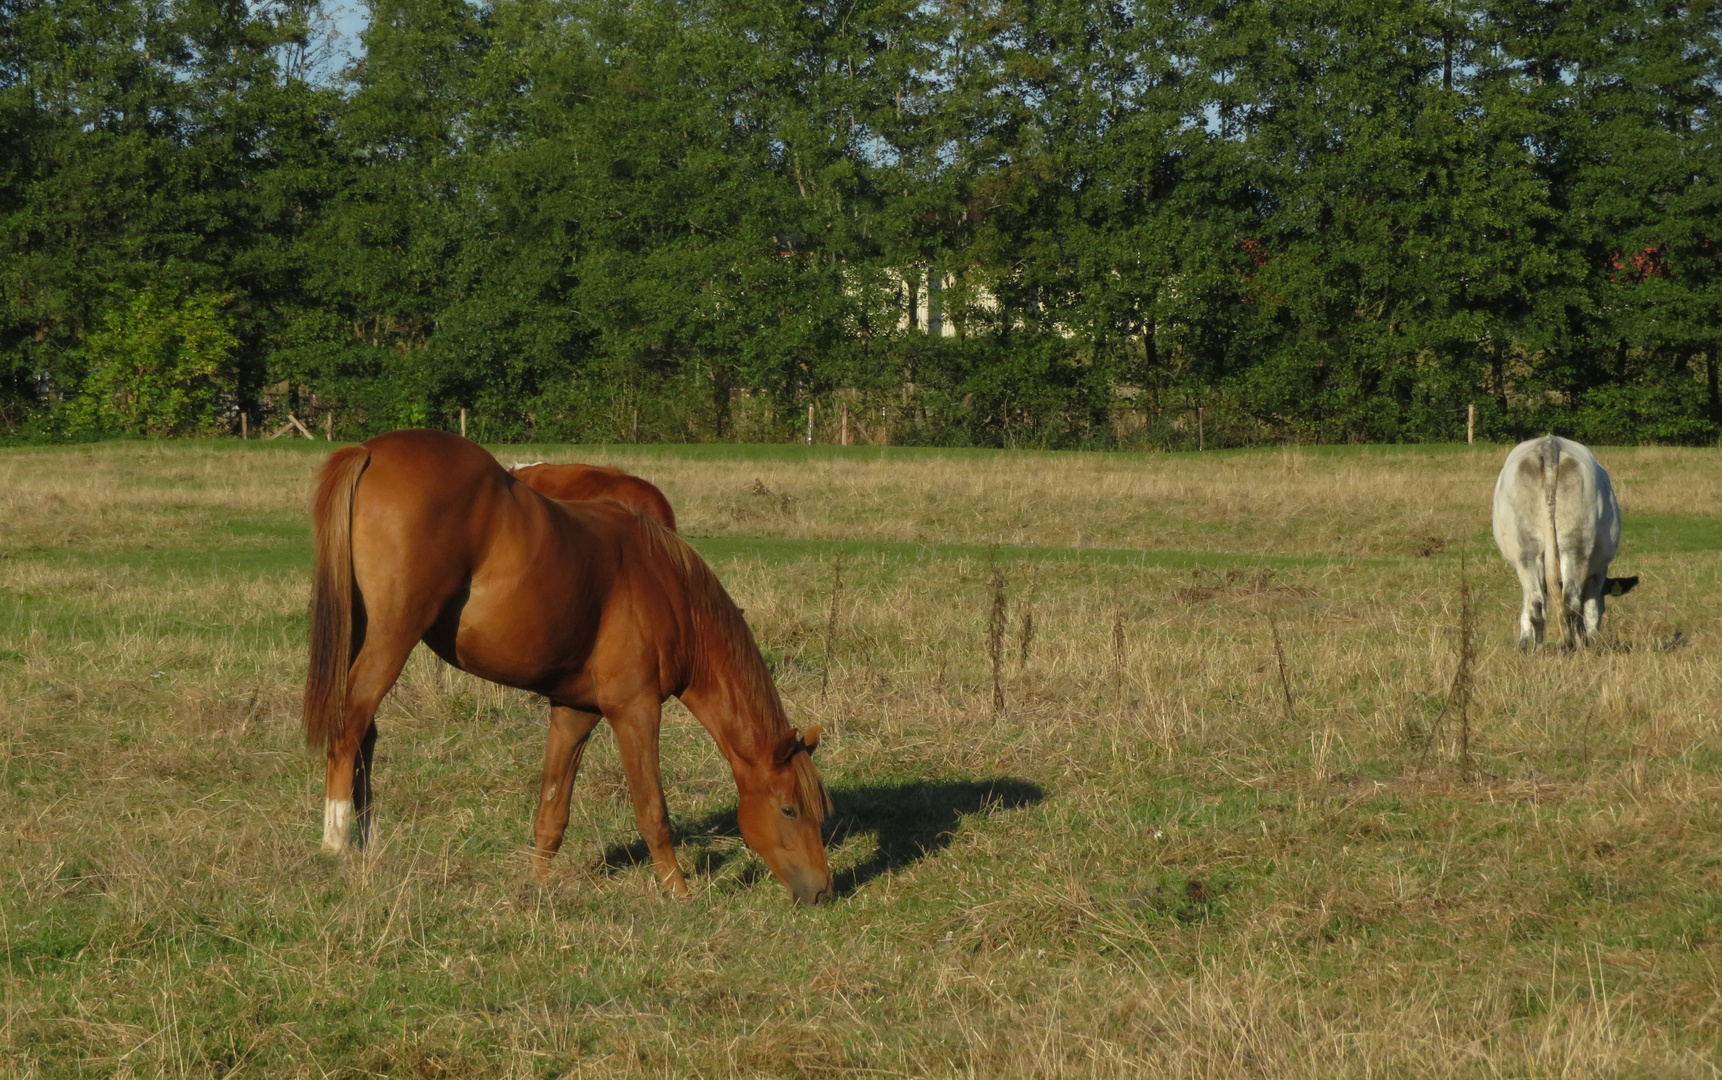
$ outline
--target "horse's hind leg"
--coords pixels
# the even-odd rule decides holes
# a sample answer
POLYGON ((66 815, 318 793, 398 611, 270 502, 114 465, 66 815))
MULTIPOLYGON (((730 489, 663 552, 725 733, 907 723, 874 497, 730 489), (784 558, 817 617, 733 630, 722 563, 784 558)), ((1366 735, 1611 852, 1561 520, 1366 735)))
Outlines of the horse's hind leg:
POLYGON ((547 876, 551 860, 560 847, 569 817, 571 792, 589 736, 601 718, 598 714, 560 706, 552 706, 535 827, 534 876, 541 879, 547 876))
POLYGON ((344 729, 327 743, 326 766, 326 793, 323 850, 337 854, 347 849, 355 820, 359 823, 361 843, 369 836, 373 817, 372 780, 372 758, 376 736, 374 717, 381 700, 395 682, 418 637, 384 632, 373 618, 367 630, 364 643, 350 670, 344 713, 344 729))
POLYGON ((1522 590, 1522 602, 1518 646, 1521 651, 1527 651, 1542 643, 1545 635, 1546 615, 1546 597, 1539 561, 1529 565, 1515 564, 1522 590))
POLYGON ((362 849, 369 843, 373 832, 372 765, 378 732, 374 716, 360 742, 354 768, 354 783, 353 800, 358 829, 357 846, 362 849))
POLYGON ((1603 573, 1587 576, 1584 582, 1582 601, 1584 636, 1587 641, 1597 637, 1604 608, 1603 592, 1606 586, 1606 577, 1603 573))

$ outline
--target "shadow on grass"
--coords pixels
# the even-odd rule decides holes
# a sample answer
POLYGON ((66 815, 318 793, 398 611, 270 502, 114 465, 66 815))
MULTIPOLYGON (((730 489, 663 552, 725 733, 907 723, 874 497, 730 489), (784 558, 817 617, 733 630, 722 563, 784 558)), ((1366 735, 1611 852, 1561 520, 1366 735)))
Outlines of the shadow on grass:
MULTIPOLYGON (((1045 797, 1037 784, 1014 778, 967 781, 930 781, 836 789, 831 792, 835 810, 826 822, 827 846, 839 846, 855 836, 870 834, 876 838, 875 852, 861 863, 836 873, 836 896, 845 897, 882 874, 905 867, 948 846, 964 817, 1032 806, 1045 797)), ((677 845, 713 838, 740 839, 735 810, 730 810, 676 827, 673 839, 677 845)), ((611 845, 605 850, 600 865, 615 871, 648 862, 650 857, 643 840, 611 845)), ((743 850, 734 842, 708 847, 693 860, 694 873, 710 876, 743 850)), ((739 877, 748 885, 770 875, 766 869, 754 862, 739 877)))
POLYGON ((1610 634, 1592 642, 1592 650, 1602 654, 1628 654, 1640 651, 1648 651, 1656 653, 1668 653, 1686 648, 1690 643, 1683 629, 1663 627, 1654 629, 1647 640, 1637 640, 1610 634))

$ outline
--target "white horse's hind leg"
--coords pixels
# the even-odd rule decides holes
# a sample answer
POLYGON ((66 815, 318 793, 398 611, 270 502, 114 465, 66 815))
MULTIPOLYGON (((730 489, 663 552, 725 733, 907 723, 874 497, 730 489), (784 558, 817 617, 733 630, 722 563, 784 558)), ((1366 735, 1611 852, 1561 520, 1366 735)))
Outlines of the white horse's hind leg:
POLYGON ((1529 650, 1543 641, 1545 626, 1545 600, 1539 562, 1530 567, 1516 566, 1521 583, 1522 601, 1518 645, 1521 650, 1529 650))
MULTIPOLYGON (((1563 619, 1570 619, 1573 631, 1571 642, 1574 647, 1587 646, 1590 629, 1586 615, 1586 598, 1589 584, 1586 577, 1587 567, 1568 552, 1567 545, 1563 543, 1562 558, 1562 572, 1563 594, 1556 614, 1563 619)), ((1564 631, 1565 623, 1556 625, 1564 631)))
POLYGON ((1583 621, 1587 640, 1596 637, 1599 631, 1604 608, 1603 590, 1605 586, 1605 578, 1601 575, 1595 575, 1585 581, 1583 603, 1583 621))
POLYGON ((322 846, 324 851, 333 854, 339 854, 347 850, 355 815, 353 800, 325 800, 324 831, 322 846))

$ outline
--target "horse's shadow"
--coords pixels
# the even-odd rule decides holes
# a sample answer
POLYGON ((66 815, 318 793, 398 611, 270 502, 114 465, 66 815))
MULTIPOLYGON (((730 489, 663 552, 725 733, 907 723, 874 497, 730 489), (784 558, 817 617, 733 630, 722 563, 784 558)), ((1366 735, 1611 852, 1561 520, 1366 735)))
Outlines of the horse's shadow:
MULTIPOLYGON (((1027 807, 1045 798, 1040 786, 1014 777, 971 781, 928 781, 834 789, 831 793, 834 806, 825 828, 827 846, 836 848, 855 836, 873 834, 876 848, 863 862, 836 873, 835 894, 845 897, 882 874, 900 869, 948 846, 963 819, 976 814, 1027 807)), ((731 842, 709 845, 692 861, 695 874, 711 875, 743 852, 734 809, 673 828, 677 846, 720 838, 731 842)), ((649 862, 649 854, 643 840, 607 846, 600 865, 611 871, 649 862)), ((755 862, 740 877, 749 883, 768 874, 755 862)))

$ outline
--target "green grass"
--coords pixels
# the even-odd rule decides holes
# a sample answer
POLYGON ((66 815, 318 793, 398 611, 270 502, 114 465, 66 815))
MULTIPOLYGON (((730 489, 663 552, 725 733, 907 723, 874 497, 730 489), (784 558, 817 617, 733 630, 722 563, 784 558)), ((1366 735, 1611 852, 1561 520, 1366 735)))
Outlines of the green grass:
POLYGON ((1637 514, 1623 524, 1622 552, 1626 554, 1670 554, 1722 550, 1722 522, 1713 517, 1688 514, 1661 513, 1657 514, 1637 514))
POLYGON ((906 542, 732 537, 689 537, 702 556, 715 565, 746 560, 773 566, 807 560, 830 560, 837 557, 884 566, 946 562, 987 562, 993 559, 1008 563, 1058 563, 1125 568, 1192 570, 1202 568, 1230 569, 1267 567, 1276 569, 1325 565, 1348 560, 1185 551, 1146 551, 1100 548, 1074 548, 1005 544, 923 544, 906 542))
POLYGON ((380 716, 381 843, 366 857, 331 862, 319 854, 321 767, 299 747, 309 537, 300 510, 318 446, 223 443, 10 450, 0 564, 0 1063, 19 1076, 1712 1076, 1722 1051, 1716 959, 1722 955, 1722 665, 1717 664, 1722 472, 1708 451, 1604 451, 1626 499, 1622 571, 1646 583, 1611 606, 1605 646, 1589 656, 1520 655, 1511 647, 1518 591, 1487 539, 1487 494, 1503 448, 1349 448, 1174 457, 772 447, 555 449, 648 470, 673 496, 688 533, 747 611, 796 723, 826 725, 819 761, 838 805, 830 847, 842 894, 835 905, 796 910, 734 833, 734 786, 709 738, 675 705, 666 714, 664 774, 692 902, 661 896, 634 830, 611 737, 600 728, 580 777, 568 842, 547 887, 528 884, 526 846, 544 728, 542 704, 415 657, 380 716), (1461 558, 1481 604, 1471 771, 1460 769, 1451 686, 1461 558), (993 714, 985 632, 994 551, 1007 578, 1006 710, 993 714), (766 512, 749 491, 756 477, 798 496, 791 513, 766 512), (837 640, 825 651, 832 566, 845 559, 837 640), (1272 640, 1278 628, 1294 702, 1287 710, 1272 640), (1019 646, 1024 612, 1036 626, 1026 662, 1019 646))

